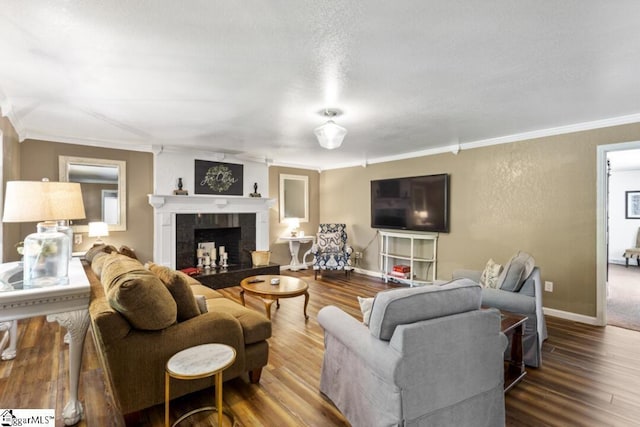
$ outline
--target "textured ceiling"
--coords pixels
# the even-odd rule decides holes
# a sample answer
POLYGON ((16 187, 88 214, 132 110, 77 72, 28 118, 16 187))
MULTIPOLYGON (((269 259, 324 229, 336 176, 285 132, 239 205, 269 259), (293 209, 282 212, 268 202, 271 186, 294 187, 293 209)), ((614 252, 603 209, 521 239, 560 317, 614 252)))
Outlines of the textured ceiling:
POLYGON ((0 0, 0 107, 22 137, 125 148, 212 151, 283 164, 319 168, 368 163, 430 150, 508 140, 514 135, 640 121, 640 1, 518 1, 422 0, 400 1, 286 1, 48 0, 0 0), (319 113, 325 108, 338 108, 344 113, 334 120, 349 130, 342 147, 330 152, 319 147, 312 130, 325 121, 319 113))

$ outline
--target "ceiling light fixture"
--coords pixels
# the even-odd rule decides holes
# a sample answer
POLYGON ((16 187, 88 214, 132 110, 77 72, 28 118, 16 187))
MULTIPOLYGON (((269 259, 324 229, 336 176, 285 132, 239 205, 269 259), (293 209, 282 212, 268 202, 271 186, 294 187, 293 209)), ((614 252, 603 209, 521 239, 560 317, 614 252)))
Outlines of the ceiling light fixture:
POLYGON ((317 127, 314 131, 319 143, 323 148, 330 149, 334 149, 340 147, 347 132, 346 129, 336 124, 332 119, 334 117, 338 115, 339 111, 327 109, 322 113, 330 119, 327 122, 321 126, 317 127))

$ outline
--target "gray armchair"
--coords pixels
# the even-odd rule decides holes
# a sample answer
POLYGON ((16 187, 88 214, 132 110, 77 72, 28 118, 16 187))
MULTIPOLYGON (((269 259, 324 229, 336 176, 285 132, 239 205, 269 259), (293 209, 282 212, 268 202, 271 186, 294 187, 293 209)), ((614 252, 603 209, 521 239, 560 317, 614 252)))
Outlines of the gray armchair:
MULTIPOLYGON (((534 367, 539 367, 542 363, 542 342, 548 338, 546 323, 543 312, 542 297, 542 287, 539 267, 535 267, 529 276, 525 278, 521 285, 514 286, 514 292, 501 289, 482 288, 482 306, 491 307, 527 316, 529 320, 525 322, 523 341, 523 355, 525 364, 534 367)), ((470 270, 459 270, 453 272, 453 279, 466 278, 479 283, 482 272, 470 270)), ((509 354, 508 349, 505 354, 509 354)))
POLYGON ((373 303, 368 327, 335 306, 327 306, 319 311, 318 320, 325 332, 325 350, 320 383, 320 389, 339 409, 354 427, 363 426, 502 426, 505 422, 503 379, 503 352, 507 345, 507 339, 501 332, 499 311, 491 309, 480 310, 481 288, 476 283, 463 279, 442 285, 395 289, 378 293, 373 303))

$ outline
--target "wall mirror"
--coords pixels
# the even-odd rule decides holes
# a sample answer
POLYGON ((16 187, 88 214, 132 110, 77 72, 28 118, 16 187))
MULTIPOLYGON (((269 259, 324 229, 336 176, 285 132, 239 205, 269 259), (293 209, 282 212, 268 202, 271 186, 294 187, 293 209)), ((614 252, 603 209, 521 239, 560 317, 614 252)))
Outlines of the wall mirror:
POLYGON ((126 162, 122 161, 64 156, 59 156, 59 180, 65 182, 79 182, 81 186, 86 215, 86 219, 72 221, 72 227, 75 232, 88 232, 88 222, 102 221, 107 223, 110 231, 126 231, 126 162))
POLYGON ((309 213, 308 176, 298 175, 280 174, 279 191, 280 217, 280 222, 285 222, 285 220, 292 218, 298 218, 300 222, 309 222, 309 213))

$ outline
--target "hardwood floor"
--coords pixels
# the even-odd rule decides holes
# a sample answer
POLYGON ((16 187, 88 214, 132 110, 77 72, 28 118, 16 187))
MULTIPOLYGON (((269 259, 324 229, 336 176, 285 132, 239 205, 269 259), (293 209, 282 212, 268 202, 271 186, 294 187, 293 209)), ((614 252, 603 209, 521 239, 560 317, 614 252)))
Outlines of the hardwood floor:
MULTIPOLYGON (((640 333, 616 327, 601 328, 548 317, 549 338, 544 345, 543 367, 536 369, 529 368, 527 376, 506 395, 507 426, 640 426, 640 333)), ((270 357, 259 385, 251 385, 246 378, 238 378, 224 383, 224 406, 234 414, 237 426, 342 426, 349 425, 338 411, 318 392, 319 376, 323 351, 323 333, 316 320, 318 309, 333 303, 359 319, 360 313, 356 296, 372 296, 378 291, 389 287, 379 280, 355 274, 348 282, 340 273, 329 274, 315 282, 311 271, 288 274, 305 279, 310 287, 309 320, 305 322, 303 315, 303 297, 282 300, 279 310, 272 307, 273 335, 270 340, 270 357)), ((0 408, 56 408, 57 426, 63 426, 60 413, 67 396, 67 366, 68 348, 63 342, 64 331, 55 323, 49 323, 42 317, 19 322, 18 356, 14 361, 0 361, 0 408)), ((85 405, 85 418, 78 426, 122 426, 123 422, 114 409, 113 402, 107 391, 90 332, 86 338, 79 396, 85 405)), ((186 411, 213 402, 213 388, 171 402, 172 420, 186 411)), ((163 426, 164 409, 162 404, 143 412, 135 425, 148 426, 163 426)), ((180 425, 203 425, 215 419, 215 415, 205 413, 201 418, 195 417, 180 425)), ((263 312, 264 306, 260 300, 247 296, 247 306, 263 312)), ((239 300, 239 287, 222 290, 227 297, 239 300)))

